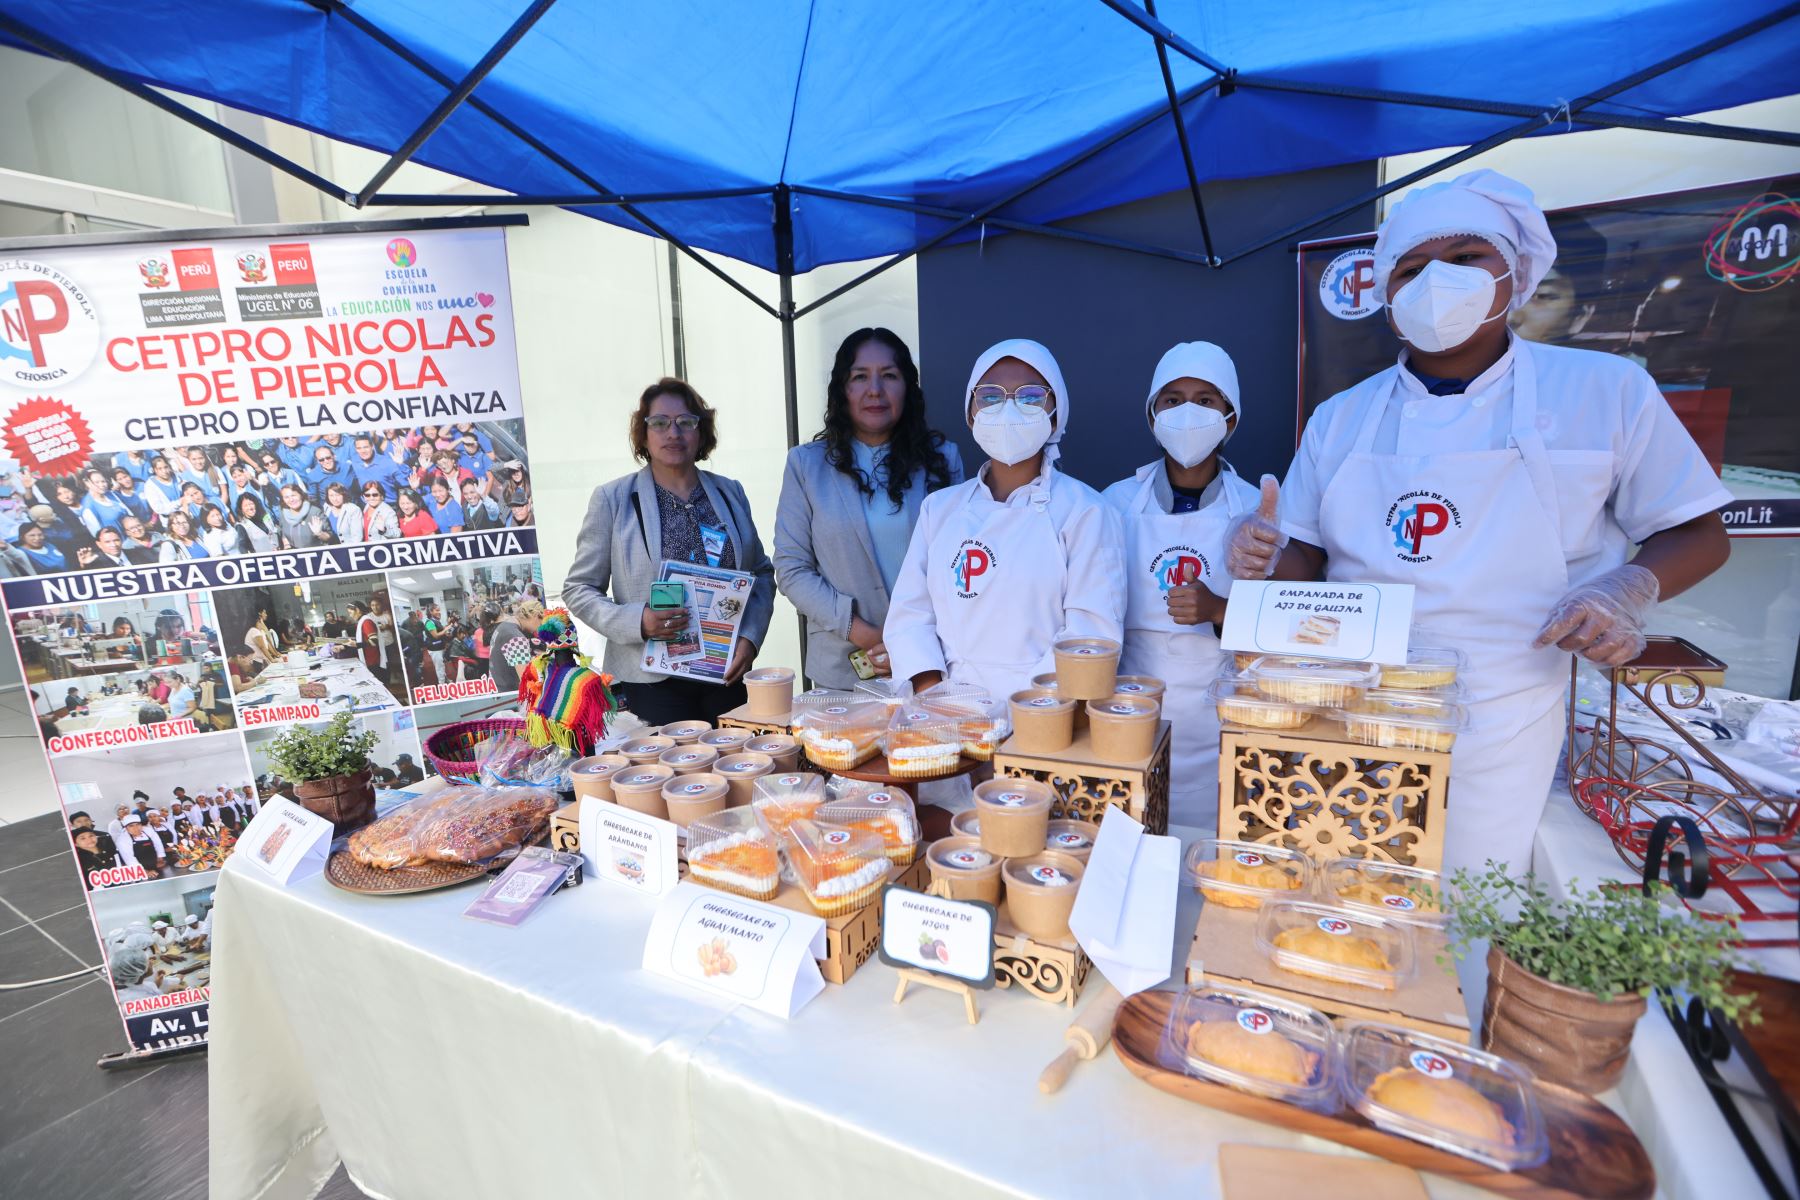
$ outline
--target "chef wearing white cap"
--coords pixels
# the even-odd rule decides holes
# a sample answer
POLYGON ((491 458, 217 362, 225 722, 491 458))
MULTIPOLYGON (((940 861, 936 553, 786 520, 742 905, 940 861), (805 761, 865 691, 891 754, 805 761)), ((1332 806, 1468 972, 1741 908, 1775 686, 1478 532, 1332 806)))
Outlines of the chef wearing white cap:
POLYGON ((975 362, 964 397, 966 419, 988 460, 973 479, 926 495, 895 585, 883 633, 893 676, 923 689, 947 677, 983 687, 998 699, 1029 686, 1032 675, 1054 670, 1053 642, 1078 634, 1121 640, 1124 599, 1118 518, 1094 490, 1054 467, 1072 409, 1061 371, 1048 350, 1032 340, 1010 340, 994 345, 975 362))
POLYGON ((1172 347, 1157 364, 1147 396, 1145 419, 1163 452, 1160 458, 1106 489, 1104 499, 1120 512, 1124 528, 1128 593, 1121 673, 1151 675, 1164 680, 1163 714, 1172 724, 1170 822, 1216 828, 1218 725, 1216 710, 1205 694, 1222 660, 1217 634, 1230 584, 1224 561, 1225 537, 1233 519, 1256 508, 1259 493, 1219 457, 1219 447, 1238 425, 1241 396, 1234 362, 1223 349, 1209 342, 1187 342, 1172 347))
POLYGON ((1468 654, 1469 725, 1454 746, 1445 853, 1449 870, 1494 859, 1523 874, 1563 740, 1560 702, 1568 685, 1570 651, 1604 667, 1627 662, 1643 651, 1643 624, 1657 600, 1689 588, 1723 564, 1730 550, 1717 510, 1731 499, 1646 372, 1623 356, 1533 343, 1508 332, 1506 313, 1527 301, 1554 261, 1556 245, 1529 188, 1484 169, 1410 193, 1383 222, 1375 249, 1375 287, 1405 348, 1397 364, 1325 402, 1312 416, 1278 499, 1235 524, 1227 556, 1233 576, 1404 582, 1416 585, 1415 620, 1468 654))

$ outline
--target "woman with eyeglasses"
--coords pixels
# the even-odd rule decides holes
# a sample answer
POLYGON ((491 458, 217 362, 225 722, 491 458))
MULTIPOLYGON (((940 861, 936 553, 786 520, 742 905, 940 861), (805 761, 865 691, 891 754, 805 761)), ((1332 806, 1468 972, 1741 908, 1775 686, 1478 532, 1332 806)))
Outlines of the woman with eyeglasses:
POLYGON ((1159 458, 1106 489, 1103 498, 1119 512, 1124 528, 1128 579, 1122 674, 1150 674, 1166 682, 1162 714, 1173 724, 1170 787, 1170 821, 1211 828, 1216 824, 1218 721, 1205 691, 1218 673, 1222 654, 1218 636, 1230 583, 1224 564, 1225 535, 1233 519, 1257 508, 1259 490, 1241 479, 1219 455, 1220 446, 1238 426, 1240 393, 1235 365, 1224 349, 1206 341, 1176 344, 1157 363, 1146 399, 1145 420, 1161 452, 1159 458))
POLYGON ((1071 411, 1060 368, 1045 346, 1023 339, 1000 342, 978 358, 968 381, 965 417, 988 460, 974 478, 926 497, 893 593, 883 633, 894 675, 921 690, 948 678, 981 686, 998 699, 1028 687, 1033 675, 1054 669, 1053 642, 1072 635, 1122 639, 1125 596, 1119 519, 1093 489, 1055 468, 1071 411))
POLYGON ((597 487, 592 495, 561 595, 573 615, 606 636, 604 669, 618 681, 621 697, 633 712, 652 725, 684 718, 713 719, 745 701, 741 680, 764 640, 773 608, 774 569, 763 550, 741 484, 698 468, 718 444, 714 410, 684 381, 665 377, 643 391, 630 421, 631 449, 644 468, 597 487), (687 609, 650 609, 646 603, 663 561, 688 562, 751 574, 739 639, 728 660, 722 686, 677 676, 660 677, 644 669, 646 642, 678 636, 687 627, 687 609))
POLYGON ((851 333, 839 346, 828 380, 824 429, 813 441, 789 451, 777 516, 774 557, 778 586, 807 620, 806 674, 820 686, 849 690, 860 678, 850 656, 862 650, 875 675, 888 676, 889 665, 880 630, 925 494, 963 481, 962 465, 956 446, 928 427, 918 370, 904 341, 886 328, 864 328, 851 333))
POLYGON ((399 519, 395 507, 387 502, 381 483, 371 481, 362 489, 363 503, 362 507, 363 541, 370 541, 399 538, 401 534, 399 519))

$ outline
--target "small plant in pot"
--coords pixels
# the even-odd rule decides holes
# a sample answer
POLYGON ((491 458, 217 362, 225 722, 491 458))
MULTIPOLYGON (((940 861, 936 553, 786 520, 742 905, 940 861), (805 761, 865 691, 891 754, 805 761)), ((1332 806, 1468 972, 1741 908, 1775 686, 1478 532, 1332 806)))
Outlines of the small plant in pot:
POLYGON ((1665 903, 1666 884, 1646 893, 1634 885, 1570 891, 1568 899, 1554 900, 1532 875, 1517 878, 1492 860, 1481 874, 1459 869, 1451 882, 1449 944, 1459 958, 1475 943, 1487 942, 1489 979, 1482 1020, 1482 1047, 1529 1066, 1540 1078, 1591 1094, 1614 1086, 1623 1073, 1635 1027, 1652 990, 1665 989, 1697 1000, 1730 1020, 1757 1020, 1750 997, 1728 991, 1738 935, 1734 920, 1698 918, 1679 905, 1665 903))
POLYGON ((295 726, 274 740, 267 751, 271 761, 290 784, 302 807, 333 822, 336 832, 342 834, 369 823, 375 816, 375 793, 368 754, 379 739, 374 731, 355 732, 350 713, 341 713, 318 727, 295 726))

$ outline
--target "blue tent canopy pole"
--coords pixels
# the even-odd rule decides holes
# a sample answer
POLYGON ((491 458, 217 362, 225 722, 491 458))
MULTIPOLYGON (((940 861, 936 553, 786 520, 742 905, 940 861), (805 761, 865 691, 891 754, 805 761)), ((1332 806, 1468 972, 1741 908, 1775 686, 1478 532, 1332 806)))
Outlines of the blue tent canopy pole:
POLYGON ((550 8, 556 0, 534 0, 463 78, 377 171, 358 193, 353 203, 356 208, 365 207, 369 200, 463 103, 487 76, 550 8))
MULTIPOLYGON (((1214 249, 1186 124, 1182 117, 1177 91, 1168 56, 1168 47, 1161 36, 1155 38, 1156 52, 1172 119, 1199 225, 1208 265, 1216 269, 1222 265, 1214 249)), ((1155 0, 1144 0, 1147 13, 1153 20, 1156 16, 1155 0)))
POLYGON ((1369 202, 1517 138, 1578 115, 1598 103, 1800 14, 1798 1, 1632 73, 1556 109, 1544 112, 1501 130, 1483 140, 1337 206, 1315 218, 1290 227, 1226 258, 1227 264, 1277 244, 1344 215, 1369 202))

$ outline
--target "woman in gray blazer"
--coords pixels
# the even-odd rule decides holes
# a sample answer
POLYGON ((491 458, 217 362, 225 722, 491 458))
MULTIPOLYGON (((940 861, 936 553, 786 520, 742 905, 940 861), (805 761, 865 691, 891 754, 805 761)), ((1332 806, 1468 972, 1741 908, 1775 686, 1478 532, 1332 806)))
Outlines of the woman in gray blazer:
POLYGON ((572 614, 607 638, 603 662, 627 708, 653 726, 681 719, 713 719, 746 701, 741 679, 765 637, 773 607, 774 571, 758 539, 744 491, 738 482, 698 469, 717 444, 714 410, 684 381, 665 377, 642 392, 629 429, 634 455, 647 466, 594 489, 561 594, 572 614), (704 564, 750 573, 755 579, 723 686, 645 671, 645 642, 678 634, 688 622, 685 609, 663 614, 646 608, 651 585, 665 560, 704 564))
POLYGON ((807 620, 806 674, 821 686, 850 689, 858 680, 849 658, 855 649, 865 650, 878 674, 889 674, 881 630, 887 614, 890 590, 901 566, 924 494, 962 481, 964 473, 956 446, 926 425, 924 398, 916 365, 905 342, 886 328, 863 328, 849 335, 838 348, 828 383, 824 430, 811 442, 790 451, 778 507, 774 557, 778 586, 807 620))

